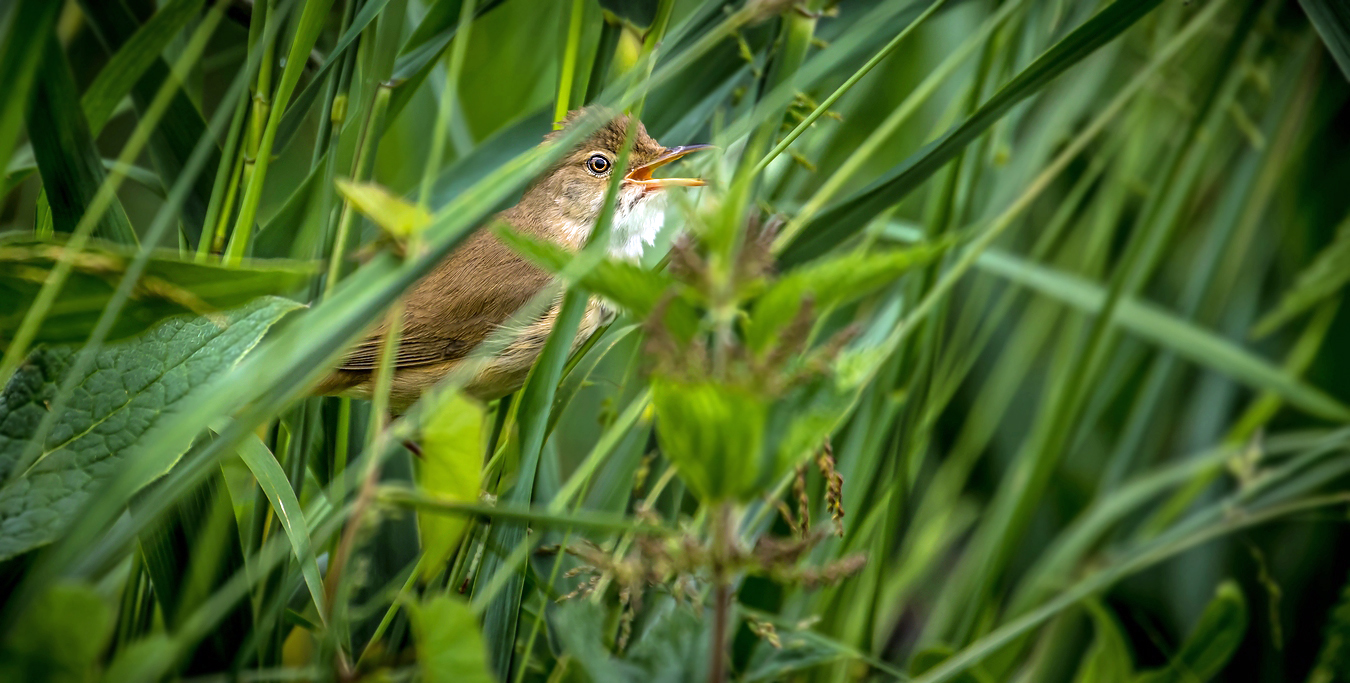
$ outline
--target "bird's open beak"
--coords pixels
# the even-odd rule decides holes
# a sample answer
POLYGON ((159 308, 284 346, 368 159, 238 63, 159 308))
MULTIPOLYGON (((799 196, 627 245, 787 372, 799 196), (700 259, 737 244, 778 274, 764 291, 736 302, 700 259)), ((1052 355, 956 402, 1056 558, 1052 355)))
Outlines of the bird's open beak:
POLYGON ((649 163, 631 169, 625 177, 625 181, 639 184, 649 189, 658 189, 677 186, 702 186, 706 184, 704 180, 697 178, 652 178, 652 172, 659 167, 674 161, 688 154, 713 147, 708 144, 695 144, 668 148, 665 153, 649 163))

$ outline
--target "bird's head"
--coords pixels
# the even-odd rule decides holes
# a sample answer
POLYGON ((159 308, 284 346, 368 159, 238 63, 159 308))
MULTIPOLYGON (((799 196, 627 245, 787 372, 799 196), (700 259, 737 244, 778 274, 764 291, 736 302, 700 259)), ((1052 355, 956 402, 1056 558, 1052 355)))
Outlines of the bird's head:
MULTIPOLYGON (((564 241, 578 246, 585 241, 600 215, 612 175, 616 171, 630 119, 626 115, 612 118, 572 149, 527 191, 521 203, 539 213, 538 219, 553 224, 551 228, 560 232, 564 241)), ((644 245, 652 244, 663 222, 665 191, 669 188, 705 185, 704 181, 696 178, 653 178, 653 171, 692 152, 711 147, 701 144, 665 148, 649 135, 640 121, 636 123, 637 129, 626 172, 621 180, 610 238, 610 252, 616 256, 634 259, 641 255, 644 245)), ((595 115, 587 109, 570 112, 563 122, 563 129, 549 134, 546 139, 552 140, 563 134, 584 115, 595 115)))

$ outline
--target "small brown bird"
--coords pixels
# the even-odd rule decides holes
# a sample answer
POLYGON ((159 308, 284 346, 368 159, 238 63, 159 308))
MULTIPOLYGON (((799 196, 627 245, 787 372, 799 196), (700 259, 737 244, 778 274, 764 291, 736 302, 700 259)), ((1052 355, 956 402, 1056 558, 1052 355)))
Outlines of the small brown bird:
MULTIPOLYGON (((400 414, 453 369, 478 345, 551 281, 552 276, 520 257, 489 232, 480 229, 407 293, 402 333, 395 360, 390 399, 391 411, 400 414)), ((583 247, 598 219, 613 169, 626 135, 629 118, 620 115, 601 127, 528 187, 518 204, 494 216, 524 234, 553 241, 573 251, 583 247)), ((638 121, 635 141, 616 202, 608 248, 612 257, 636 260, 654 240, 663 223, 666 187, 704 185, 696 178, 651 178, 654 169, 710 145, 662 147, 638 121)), ((557 316, 559 301, 555 301, 547 312, 528 325, 512 344, 487 362, 465 386, 466 393, 486 401, 499 397, 521 387, 557 316)), ((359 343, 314 393, 370 398, 387 325, 382 323, 359 343)), ((600 300, 590 300, 573 345, 574 350, 602 325, 608 313, 600 300)), ((564 129, 545 136, 546 141, 556 138, 583 115, 579 109, 564 119, 564 129)))

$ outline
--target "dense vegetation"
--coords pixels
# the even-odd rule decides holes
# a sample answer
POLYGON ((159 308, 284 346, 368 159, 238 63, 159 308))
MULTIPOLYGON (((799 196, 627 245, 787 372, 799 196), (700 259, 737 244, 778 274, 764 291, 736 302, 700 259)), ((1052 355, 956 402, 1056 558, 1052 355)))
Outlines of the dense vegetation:
MULTIPOLYGON (((1344 521, 1350 496, 1350 318, 1340 305, 1350 274, 1350 15, 1338 0, 797 0, 15 0, 0 6, 0 339, 0 680, 848 681, 1350 681, 1350 558, 1344 521), (636 113, 665 145, 713 142, 720 150, 679 162, 710 185, 675 196, 660 243, 641 267, 606 259, 600 239, 576 255, 506 231, 500 238, 560 278, 517 314, 524 320, 562 298, 554 333, 522 390, 484 406, 458 393, 462 372, 391 422, 385 385, 372 402, 307 394, 357 336, 398 310, 400 295, 596 123, 569 128, 555 147, 537 145, 561 114, 588 103, 636 113), (588 295, 605 295, 627 311, 575 354, 567 346, 588 295)), ((510 339, 513 326, 484 343, 480 358, 510 339)))

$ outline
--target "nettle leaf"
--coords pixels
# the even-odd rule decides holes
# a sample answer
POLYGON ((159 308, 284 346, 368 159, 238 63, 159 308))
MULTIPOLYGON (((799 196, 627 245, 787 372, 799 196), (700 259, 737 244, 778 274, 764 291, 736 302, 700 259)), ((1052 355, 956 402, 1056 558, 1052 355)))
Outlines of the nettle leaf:
POLYGON ((368 217, 388 234, 398 240, 404 240, 422 231, 432 221, 432 216, 427 210, 391 193, 383 187, 374 183, 360 183, 338 178, 335 183, 341 195, 360 212, 368 217))
POLYGON ((685 382, 657 376, 652 378, 652 403, 658 419, 657 437, 663 454, 676 466, 682 479, 703 501, 744 500, 754 496, 763 468, 762 457, 769 406, 769 399, 749 389, 728 384, 709 382, 685 382))
POLYGON ((877 253, 852 252, 839 257, 813 263, 794 270, 768 287, 754 305, 745 329, 747 347, 762 353, 798 313, 805 301, 810 300, 817 310, 825 310, 848 302, 875 291, 917 266, 928 263, 940 252, 939 248, 923 246, 877 253))
MULTIPOLYGON (((438 396, 429 416, 423 423, 421 439, 422 457, 417 461, 417 487, 439 499, 457 502, 477 502, 482 484, 485 409, 482 405, 458 392, 452 392, 447 396, 438 396)), ((417 515, 419 534, 423 553, 422 568, 424 580, 430 580, 439 572, 460 538, 468 521, 465 516, 440 514, 419 508, 417 515)))
MULTIPOLYGON (((638 318, 646 318, 668 292, 678 292, 680 286, 671 276, 663 272, 645 269, 634 263, 609 259, 604 259, 580 277, 579 284, 592 292, 613 302, 638 318)), ((560 275, 577 254, 554 243, 522 234, 502 224, 493 227, 494 235, 517 253, 549 272, 560 275)), ((671 331, 687 337, 697 325, 697 314, 683 299, 675 298, 666 310, 666 322, 671 331)))
POLYGON ((1286 291, 1275 309, 1263 316, 1254 326, 1252 334, 1257 337, 1266 336, 1339 291, 1350 281, 1350 216, 1339 227, 1333 241, 1324 248, 1311 263, 1300 272, 1293 287, 1286 291))
MULTIPOLYGON (((157 444, 157 432, 176 419, 175 406, 212 392, 215 381, 226 375, 281 317, 301 306, 289 300, 267 297, 225 314, 206 317, 171 319, 135 339, 101 349, 85 376, 81 377, 35 460, 24 464, 25 453, 75 357, 77 350, 67 347, 41 348, 33 352, 16 372, 0 396, 0 522, 0 561, 54 541, 94 493, 116 475, 122 462, 136 459, 146 445, 157 444)), ((190 439, 174 445, 180 455, 190 446, 190 439)))
POLYGON ((412 605, 410 612, 414 632, 422 680, 431 683, 493 683, 493 679, 487 669, 485 645, 475 615, 467 603, 444 595, 438 595, 420 604, 412 605))
MULTIPOLYGON (((293 292, 307 281, 314 269, 309 264, 293 261, 253 261, 236 268, 192 261, 166 250, 153 254, 131 297, 111 329, 109 338, 114 340, 138 334, 164 318, 184 313, 204 314, 240 306, 258 297, 293 292)), ((107 243, 91 244, 76 256, 71 273, 56 301, 40 326, 35 341, 62 345, 85 342, 134 256, 134 250, 107 243)), ((12 337, 65 248, 63 240, 38 241, 26 234, 16 234, 0 239, 0 348, 12 337)))
POLYGON ((1135 683, 1185 683, 1211 680, 1222 670, 1243 640, 1249 617, 1245 598, 1235 582, 1229 579, 1218 586, 1215 597, 1208 604, 1180 650, 1172 657, 1169 665, 1162 669, 1145 672, 1135 679, 1135 683))

